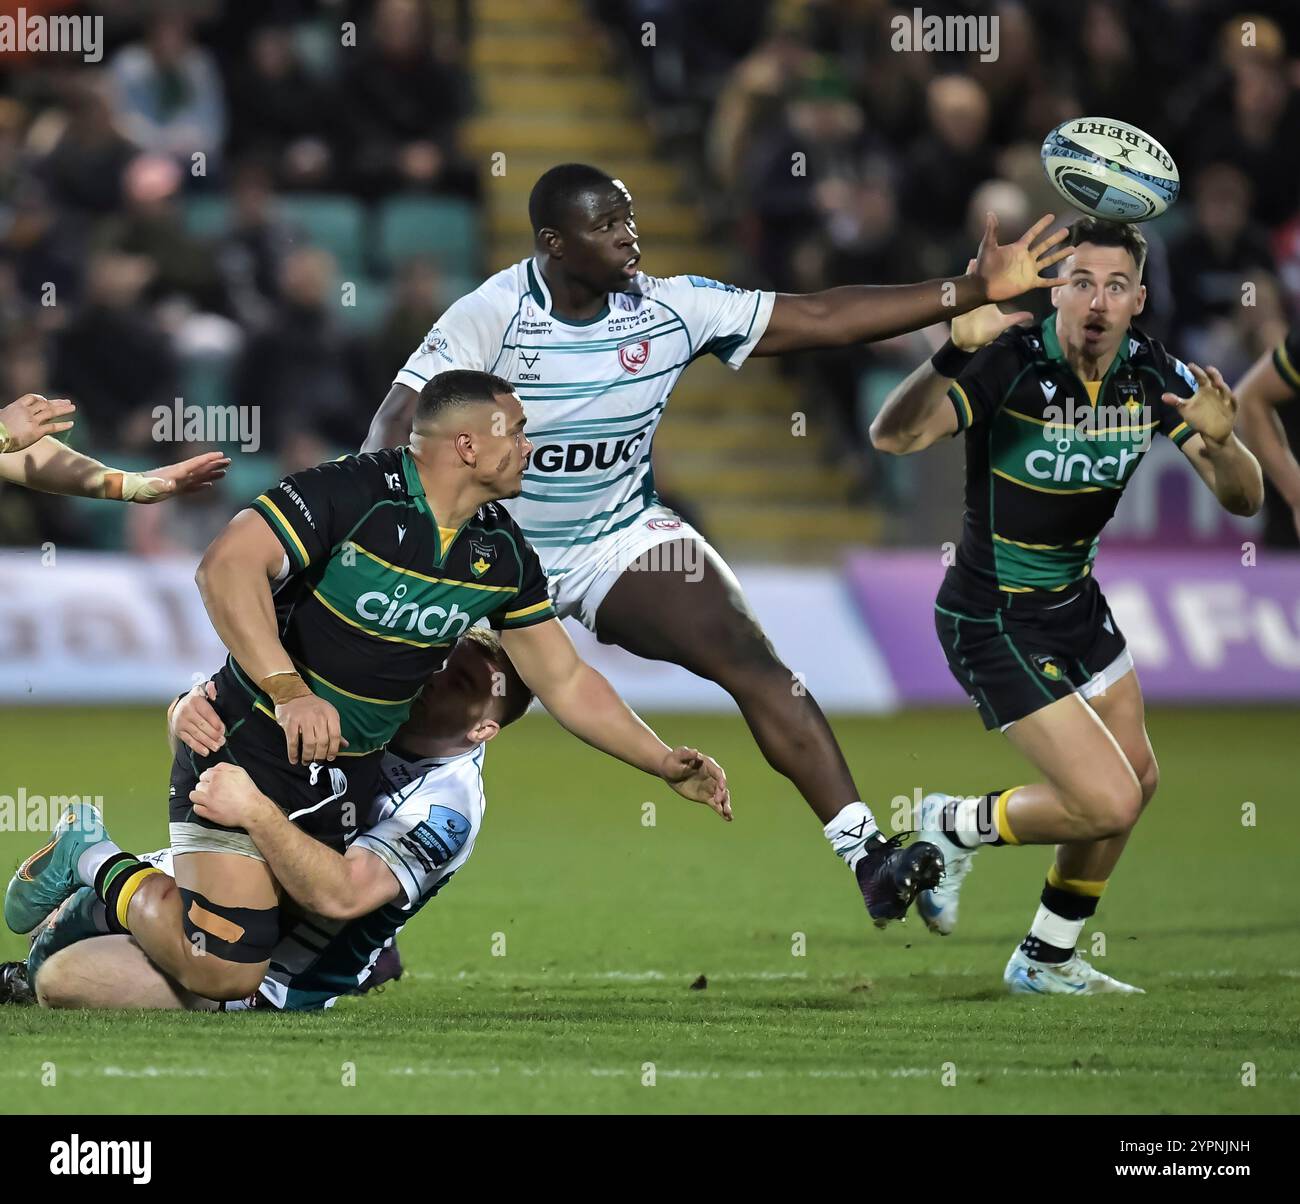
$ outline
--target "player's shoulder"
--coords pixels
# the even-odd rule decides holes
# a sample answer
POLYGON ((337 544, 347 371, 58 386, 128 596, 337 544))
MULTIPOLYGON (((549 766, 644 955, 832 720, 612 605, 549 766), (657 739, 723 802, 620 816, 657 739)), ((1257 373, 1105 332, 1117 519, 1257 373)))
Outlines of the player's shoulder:
POLYGON ((982 372, 994 367, 1018 369, 1029 364, 1040 363, 1046 364, 1048 357, 1042 323, 1010 327, 980 349, 972 366, 982 372))
POLYGON ((460 297, 450 305, 438 325, 449 316, 453 318, 464 315, 481 316, 489 314, 502 315, 507 318, 517 309, 522 299, 529 292, 528 269, 529 260, 525 260, 493 273, 475 288, 460 297))
POLYGON ((1300 393, 1300 325, 1289 329, 1285 338, 1276 345, 1272 352, 1272 362, 1279 376, 1294 391, 1300 393))
POLYGON ((346 479, 374 484, 378 486, 391 486, 395 489, 404 482, 404 450, 400 448, 383 448, 376 451, 344 454, 318 465, 317 469, 336 479, 346 479), (393 482, 394 473, 399 478, 393 482))
POLYGON ((1181 393, 1185 389, 1195 393, 1198 386, 1193 375, 1185 362, 1161 343, 1134 324, 1127 333, 1127 359, 1133 371, 1147 370, 1158 374, 1167 390, 1181 393))
POLYGON ((665 277, 657 277, 638 272, 629 294, 670 302, 674 299, 685 301, 709 302, 731 294, 742 294, 749 291, 742 287, 702 275, 684 274, 665 277))
POLYGON ((409 758, 391 749, 385 753, 381 769, 383 788, 393 806, 388 818, 413 823, 435 823, 449 836, 460 836, 459 844, 475 832, 482 820, 483 802, 482 768, 485 750, 480 744, 476 749, 447 758, 409 758), (457 821, 455 815, 462 817, 464 824, 457 821))

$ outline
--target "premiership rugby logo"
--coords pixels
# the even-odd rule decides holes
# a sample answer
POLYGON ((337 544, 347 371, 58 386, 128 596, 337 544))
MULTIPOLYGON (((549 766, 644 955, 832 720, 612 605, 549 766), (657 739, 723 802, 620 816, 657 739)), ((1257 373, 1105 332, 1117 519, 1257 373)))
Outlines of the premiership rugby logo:
POLYGON ((620 363, 627 372, 635 374, 639 372, 648 361, 650 346, 649 340, 638 340, 619 346, 618 355, 620 363))

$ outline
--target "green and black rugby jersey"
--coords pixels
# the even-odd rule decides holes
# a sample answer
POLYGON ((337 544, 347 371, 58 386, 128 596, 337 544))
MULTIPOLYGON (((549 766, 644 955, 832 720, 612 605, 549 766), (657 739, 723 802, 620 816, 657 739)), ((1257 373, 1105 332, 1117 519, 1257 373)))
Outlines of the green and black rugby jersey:
MULTIPOLYGON (((497 630, 529 626, 555 617, 545 576, 535 553, 502 505, 487 503, 456 532, 438 526, 407 447, 345 457, 289 476, 250 504, 276 534, 289 560, 290 577, 275 591, 281 641, 311 689, 337 707, 349 757, 382 749, 406 718, 421 688, 461 634, 485 616, 497 630)), ((232 659, 227 663, 258 709, 273 716, 273 705, 232 659)))
POLYGON ((947 391, 966 441, 966 514, 956 565, 1007 592, 1060 591, 1090 572, 1101 531, 1114 513, 1122 493, 1158 432, 1180 446, 1195 433, 1161 397, 1166 391, 1185 398, 1196 391, 1195 381, 1184 364, 1135 327, 1129 328, 1103 381, 1088 387, 1067 363, 1057 336, 1054 313, 1040 325, 1012 328, 979 352, 947 391))
POLYGON ((1273 365, 1281 378, 1295 393, 1300 394, 1300 327, 1289 330, 1283 342, 1274 349, 1272 356, 1273 365))

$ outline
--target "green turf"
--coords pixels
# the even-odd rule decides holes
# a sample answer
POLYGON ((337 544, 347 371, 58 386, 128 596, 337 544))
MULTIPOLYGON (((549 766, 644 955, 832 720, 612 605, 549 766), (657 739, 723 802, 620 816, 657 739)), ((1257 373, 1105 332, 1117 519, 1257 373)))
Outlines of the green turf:
MULTIPOLYGON (((1300 944, 1296 923, 1296 720, 1294 711, 1159 711, 1150 721, 1164 780, 1092 928, 1107 938, 1102 967, 1150 989, 1144 998, 1021 1000, 1002 995, 1000 969, 1032 915, 1049 855, 1039 848, 983 851, 966 888, 960 933, 940 940, 914 921, 879 934, 868 926, 854 885, 789 787, 765 766, 736 718, 669 716, 655 722, 664 735, 711 750, 730 772, 738 818, 732 827, 569 739, 546 716, 533 716, 503 735, 488 757, 489 814, 472 862, 400 938, 409 976, 384 992, 319 1015, 117 1015, 0 1009, 0 1111, 720 1111, 1295 1111, 1300 1103, 1300 944), (1242 826, 1242 803, 1257 804, 1257 826, 1242 826), (642 803, 654 800, 658 823, 644 827, 642 803), (1257 1086, 1241 1085, 1245 1062, 1254 1063, 1257 1086), (505 933, 505 956, 492 956, 496 933, 505 933)), ((114 709, 0 711, 0 792, 102 794, 111 831, 125 847, 152 848, 163 842, 166 769, 158 710, 114 709)), ((875 805, 920 786, 971 790, 1026 780, 1012 750, 965 712, 835 722, 863 789, 875 805)), ((10 865, 40 842, 36 835, 0 832, 0 853, 10 865)), ((5 933, 0 956, 18 956, 22 943, 5 933)))

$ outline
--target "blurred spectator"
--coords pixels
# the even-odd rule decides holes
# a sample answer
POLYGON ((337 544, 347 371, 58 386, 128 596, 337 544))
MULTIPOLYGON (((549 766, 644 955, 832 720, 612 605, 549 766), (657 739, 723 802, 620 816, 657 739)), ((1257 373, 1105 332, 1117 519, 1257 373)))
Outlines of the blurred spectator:
POLYGON ((275 185, 284 188, 322 188, 334 184, 335 152, 330 140, 337 127, 333 90, 319 83, 303 63, 295 44, 291 26, 271 25, 253 32, 246 57, 232 72, 230 153, 263 158, 269 163, 275 185))
POLYGON ((394 374, 410 355, 412 348, 418 346, 437 318, 453 299, 447 295, 436 265, 425 257, 414 257, 402 262, 394 287, 392 304, 380 328, 373 337, 373 351, 368 373, 376 405, 386 392, 394 374))
POLYGON ((112 110, 101 88, 89 81, 82 81, 70 90, 61 131, 53 148, 41 162, 38 169, 53 202, 88 217, 96 217, 111 213, 122 201, 121 186, 126 167, 137 151, 114 127, 112 110))
POLYGON ((299 236, 294 227, 276 215, 269 171, 260 159, 240 164, 233 172, 230 194, 231 206, 229 226, 219 238, 217 249, 218 264, 235 314, 244 325, 257 328, 270 320, 271 307, 279 292, 279 279, 284 260, 299 236))
POLYGON ((929 85, 926 98, 929 130, 907 156, 903 192, 905 208, 911 220, 927 233, 941 237, 961 225, 969 197, 978 185, 995 174, 996 166, 991 146, 986 142, 991 108, 983 88, 967 75, 940 76, 929 85))
POLYGON ((1218 162, 1200 170, 1194 180, 1192 209, 1194 224, 1170 242, 1169 251, 1176 339, 1182 355, 1200 360, 1204 354, 1200 349, 1217 323, 1232 324, 1243 304, 1242 283, 1257 280, 1261 274, 1273 274, 1274 267, 1266 230, 1250 221, 1251 183, 1235 166, 1218 162))
POLYGON ((279 298, 268 326, 249 340, 239 367, 236 390, 239 405, 259 407, 262 442, 273 450, 280 450, 292 432, 307 429, 344 448, 355 448, 362 442, 378 400, 363 388, 364 365, 360 349, 339 327, 334 260, 328 253, 314 248, 294 251, 283 261, 279 298))
POLYGON ((103 251, 93 255, 88 265, 85 304, 55 337, 51 381, 54 392, 78 403, 76 428, 83 445, 92 440, 102 447, 140 448, 149 444, 152 407, 171 403, 178 390, 178 366, 169 341, 141 300, 156 268, 146 257, 103 251))
POLYGON ((404 189, 477 195, 476 174, 459 160, 456 144, 456 125, 466 111, 466 85, 458 70, 435 56, 425 9, 415 0, 379 0, 361 46, 349 53, 341 87, 345 97, 344 118, 349 130, 348 161, 352 188, 368 197, 404 189))
POLYGON ((1255 215, 1269 226, 1283 221, 1294 212, 1300 191, 1300 162, 1294 153, 1279 150, 1300 145, 1300 99, 1288 80, 1283 66, 1266 64, 1258 55, 1243 62, 1234 73, 1229 110, 1215 114, 1200 132, 1195 149, 1197 163, 1228 162, 1237 167, 1255 185, 1255 215))
POLYGON ((197 309, 224 312, 228 306, 213 247, 189 234, 176 199, 184 176, 174 160, 163 156, 146 154, 137 156, 128 164, 123 185, 125 208, 121 215, 108 219, 97 233, 97 246, 131 255, 146 256, 155 268, 145 297, 152 302, 182 298, 197 309))
POLYGON ((116 112, 123 132, 140 149, 172 157, 188 173, 194 152, 204 152, 208 175, 218 172, 227 126, 222 80, 211 55, 193 42, 189 20, 183 14, 163 12, 148 29, 144 42, 124 46, 112 59, 109 68, 116 112))

